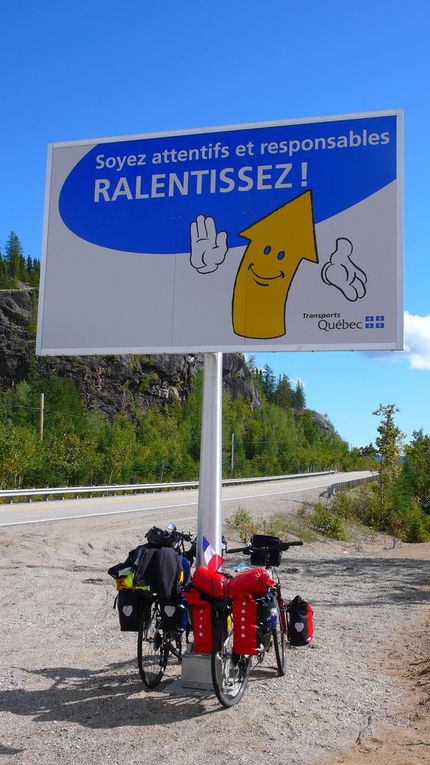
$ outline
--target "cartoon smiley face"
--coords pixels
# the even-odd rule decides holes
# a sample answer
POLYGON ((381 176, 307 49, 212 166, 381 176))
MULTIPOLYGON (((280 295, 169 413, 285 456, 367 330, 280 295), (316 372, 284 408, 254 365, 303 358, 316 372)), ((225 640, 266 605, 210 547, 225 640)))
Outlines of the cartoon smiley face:
MULTIPOLYGON (((253 253, 256 261, 256 263, 252 262, 249 263, 248 267, 257 285, 264 287, 269 286, 274 280, 285 278, 285 273, 280 266, 279 270, 273 262, 272 245, 266 245, 263 250, 263 255, 266 256, 272 255, 272 258, 259 258, 260 253, 256 251, 253 253), (257 268, 260 272, 260 263, 262 272, 273 271, 273 266, 275 265, 275 275, 267 275, 257 272, 257 268)), ((278 261, 282 261, 285 257, 285 251, 280 249, 276 256, 278 261)))
POLYGON ((289 289, 299 264, 303 258, 318 262, 313 223, 311 192, 307 191, 240 233, 250 240, 239 267, 233 291, 233 329, 236 334, 246 337, 266 339, 283 336, 286 332, 285 309, 289 289))

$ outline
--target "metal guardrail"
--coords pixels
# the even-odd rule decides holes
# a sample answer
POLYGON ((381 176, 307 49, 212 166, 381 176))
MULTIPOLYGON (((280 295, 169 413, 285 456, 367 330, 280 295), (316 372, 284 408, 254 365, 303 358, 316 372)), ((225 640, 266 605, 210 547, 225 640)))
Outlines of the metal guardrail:
POLYGON ((377 473, 367 477, 358 478, 345 481, 330 485, 327 490, 327 497, 331 497, 335 495, 338 491, 350 489, 354 488, 362 483, 374 481, 379 478, 379 474, 377 473))
MULTIPOLYGON (((194 489, 199 487, 199 480, 189 482, 158 483, 148 484, 133 484, 61 487, 34 488, 11 490, 0 490, 0 498, 8 498, 12 500, 16 497, 43 497, 56 495, 61 496, 71 495, 100 494, 133 492, 137 493, 151 491, 162 491, 178 489, 194 489)), ((327 470, 329 471, 313 472, 276 476, 270 476, 250 478, 242 478, 226 479, 222 481, 223 486, 228 485, 276 481, 313 476, 320 476, 334 474, 336 470, 327 470)))

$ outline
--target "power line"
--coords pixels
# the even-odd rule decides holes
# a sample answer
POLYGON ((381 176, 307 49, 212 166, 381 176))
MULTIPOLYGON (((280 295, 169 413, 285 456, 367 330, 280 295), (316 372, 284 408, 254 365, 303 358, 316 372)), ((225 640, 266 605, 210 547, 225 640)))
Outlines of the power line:
MULTIPOLYGON (((26 405, 19 402, 14 402, 0 401, 0 409, 3 407, 9 407, 11 408, 18 407, 32 411, 40 412, 40 407, 26 405)), ((80 419, 82 415, 76 415, 64 412, 60 410, 55 410, 45 409, 45 414, 58 414, 68 418, 73 418, 80 419)))

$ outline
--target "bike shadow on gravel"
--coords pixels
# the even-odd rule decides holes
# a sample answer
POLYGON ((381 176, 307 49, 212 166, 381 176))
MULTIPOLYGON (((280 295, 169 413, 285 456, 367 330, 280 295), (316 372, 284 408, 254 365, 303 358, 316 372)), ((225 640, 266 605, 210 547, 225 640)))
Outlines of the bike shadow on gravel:
POLYGON ((145 689, 136 670, 134 661, 109 664, 106 668, 92 670, 66 667, 31 669, 19 668, 27 677, 31 676, 28 686, 43 678, 51 682, 50 686, 42 690, 29 688, 24 680, 20 687, 0 692, 0 712, 6 711, 19 716, 30 716, 34 721, 76 723, 92 729, 112 728, 126 726, 144 726, 159 725, 161 718, 166 725, 213 713, 220 708, 207 702, 214 698, 213 694, 191 697, 163 692, 174 677, 168 677, 154 690, 145 689))

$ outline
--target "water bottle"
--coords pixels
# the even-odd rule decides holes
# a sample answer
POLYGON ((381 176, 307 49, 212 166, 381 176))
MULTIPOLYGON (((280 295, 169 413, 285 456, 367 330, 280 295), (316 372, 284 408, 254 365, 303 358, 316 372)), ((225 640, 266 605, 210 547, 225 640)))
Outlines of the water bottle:
POLYGON ((272 607, 270 611, 270 615, 268 619, 268 631, 272 631, 272 630, 276 629, 278 616, 277 615, 277 609, 276 607, 272 607))

